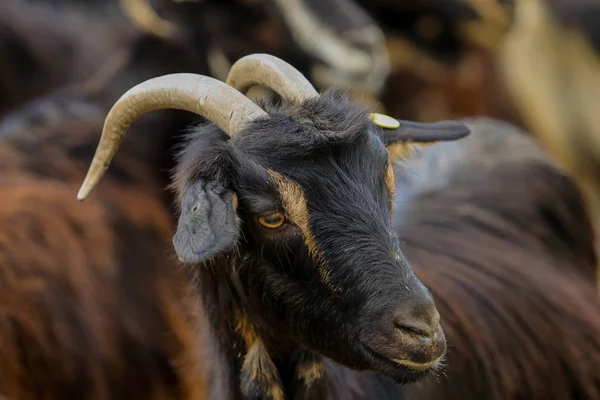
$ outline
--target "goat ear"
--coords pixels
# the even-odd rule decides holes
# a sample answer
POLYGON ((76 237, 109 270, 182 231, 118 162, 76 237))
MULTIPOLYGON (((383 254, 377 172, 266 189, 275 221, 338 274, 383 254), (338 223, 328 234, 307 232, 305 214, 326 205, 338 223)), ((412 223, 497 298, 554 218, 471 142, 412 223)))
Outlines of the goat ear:
POLYGON ((204 261, 233 248, 238 240, 239 232, 238 219, 236 211, 237 205, 237 196, 218 181, 206 181, 200 180, 186 188, 181 197, 181 212, 176 233, 173 240, 175 250, 180 260, 195 263, 204 261))
POLYGON ((456 121, 446 121, 431 123, 422 123, 395 119, 391 117, 381 114, 374 113, 369 116, 373 123, 383 129, 381 136, 384 143, 393 159, 403 158, 409 156, 413 149, 432 144, 437 142, 457 140, 465 137, 469 135, 470 131, 466 124, 456 121))

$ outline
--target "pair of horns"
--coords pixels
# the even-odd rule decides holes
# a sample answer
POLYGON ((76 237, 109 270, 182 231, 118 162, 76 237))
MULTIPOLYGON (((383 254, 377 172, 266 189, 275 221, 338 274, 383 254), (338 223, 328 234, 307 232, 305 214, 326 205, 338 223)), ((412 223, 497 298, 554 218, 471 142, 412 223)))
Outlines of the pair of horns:
POLYGON ((268 114, 244 95, 250 88, 257 85, 264 86, 290 101, 303 101, 320 96, 312 85, 297 69, 279 58, 265 54, 253 54, 239 59, 231 68, 225 83, 213 78, 197 74, 182 73, 166 75, 150 79, 135 86, 118 99, 107 115, 100 140, 88 172, 77 196, 78 200, 83 201, 96 186, 113 159, 127 130, 136 119, 148 112, 163 109, 173 109, 189 111, 200 115, 213 122, 230 136, 234 136, 254 120, 261 118, 268 118, 268 114))

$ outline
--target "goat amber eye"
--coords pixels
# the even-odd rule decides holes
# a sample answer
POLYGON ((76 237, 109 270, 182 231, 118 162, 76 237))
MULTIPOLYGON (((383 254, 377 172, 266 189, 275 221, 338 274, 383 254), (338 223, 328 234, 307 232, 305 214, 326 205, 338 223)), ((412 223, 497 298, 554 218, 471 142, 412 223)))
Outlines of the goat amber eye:
POLYGON ((284 214, 280 212, 276 212, 259 217, 260 224, 268 228, 274 229, 280 227, 285 223, 286 219, 284 214))

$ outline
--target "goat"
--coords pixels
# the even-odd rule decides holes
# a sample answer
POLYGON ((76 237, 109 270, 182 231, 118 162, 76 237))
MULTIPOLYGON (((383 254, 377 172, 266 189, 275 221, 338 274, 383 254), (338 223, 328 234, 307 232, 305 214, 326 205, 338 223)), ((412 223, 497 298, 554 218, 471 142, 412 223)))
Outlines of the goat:
MULTIPOLYGON (((362 358, 361 332, 355 333, 346 321, 352 319, 359 331, 364 320, 384 333, 377 307, 340 306, 350 291, 359 303, 370 287, 380 285, 377 299, 386 307, 393 296, 378 278, 397 279, 395 275, 363 266, 355 271, 355 259, 363 260, 348 243, 368 252, 371 242, 357 223, 371 227, 377 217, 361 218, 353 194, 369 205, 371 194, 389 190, 380 176, 379 189, 359 187, 356 171, 344 160, 358 139, 342 135, 330 121, 334 117, 350 129, 358 123, 347 114, 339 115, 341 99, 328 92, 317 98, 309 84, 291 70, 293 85, 269 86, 290 102, 263 104, 269 115, 227 87, 197 76, 194 85, 177 80, 190 76, 166 76, 137 87, 123 96, 109 114, 97 153, 78 197, 85 199, 114 155, 120 136, 140 113, 166 106, 156 92, 167 90, 170 96, 166 105, 202 113, 233 134, 231 139, 215 126, 195 129, 183 150, 174 176, 181 212, 174 244, 177 253, 183 261, 207 264, 196 270, 205 304, 213 305, 207 312, 213 334, 221 338, 218 351, 228 363, 228 373, 216 385, 250 397, 282 398, 284 393, 298 395, 334 398, 366 397, 378 378, 343 368, 372 369, 403 382, 420 379, 414 372, 395 372, 380 359, 362 358), (345 182, 333 180, 329 162, 334 162, 345 182), (234 103, 225 93, 244 108, 231 111, 223 105, 234 103), (244 127, 244 116, 259 118, 244 127), (204 82, 206 94, 193 93, 204 82), (330 198, 346 207, 332 208, 330 198), (113 138, 108 135, 117 126, 121 127, 113 138), (173 96, 188 97, 177 103, 173 96), (311 162, 319 172, 306 167, 311 162)), ((491 398, 597 397, 597 360, 586 356, 597 351, 598 301, 589 280, 596 257, 591 244, 591 229, 580 198, 573 186, 523 134, 505 134, 498 124, 492 137, 482 140, 483 132, 467 141, 431 146, 433 152, 441 146, 452 147, 441 153, 453 168, 432 168, 443 176, 422 175, 430 185, 412 193, 409 186, 399 184, 397 192, 409 195, 406 206, 399 201, 395 219, 407 256, 443 311, 442 319, 451 345, 447 382, 406 387, 407 394, 429 398, 464 398, 468 396, 491 398), (467 154, 483 154, 474 163, 464 163, 467 154), (497 204, 509 186, 510 201, 497 204), (503 219, 494 218, 491 208, 496 207, 503 219), (451 191, 435 182, 451 183, 451 191), (489 148, 497 152, 488 163, 489 148), (570 345, 556 347, 561 340, 570 345)), ((268 57, 247 57, 233 67, 227 82, 245 92, 253 85, 286 82, 284 65, 268 57)), ((406 155, 407 143, 397 143, 398 130, 386 130, 381 136, 391 155, 406 155)), ((350 159, 364 171, 372 169, 364 158, 375 155, 364 147, 350 159)), ((419 163, 410 160, 405 173, 396 175, 401 183, 419 163)), ((369 333, 385 348, 384 334, 369 333)), ((427 141, 444 135, 434 129, 427 141)), ((485 127, 470 122, 473 131, 482 131, 485 127)), ((415 126, 403 121, 404 130, 415 126)))
POLYGON ((363 9, 357 6, 353 0, 276 0, 257 2, 211 0, 178 2, 171 0, 156 1, 154 10, 147 0, 121 0, 132 19, 146 32, 160 36, 168 35, 175 40, 190 40, 193 44, 206 43, 211 76, 225 79, 232 61, 253 52, 268 52, 293 64, 318 87, 325 88, 334 86, 349 89, 357 96, 366 97, 366 101, 372 101, 382 89, 389 72, 389 59, 383 33, 363 9))
POLYGON ((252 4, 241 1, 206 1, 180 4, 172 0, 155 1, 156 9, 166 20, 159 18, 147 0, 123 0, 83 5, 76 2, 47 2, 31 3, 25 0, 8 0, 0 17, 0 78, 0 112, 6 111, 68 83, 78 82, 89 77, 104 58, 118 50, 135 52, 137 44, 151 39, 165 46, 175 47, 200 59, 197 64, 183 70, 210 74, 215 77, 224 79, 231 61, 251 52, 270 52, 294 63, 318 85, 324 88, 334 85, 350 89, 367 101, 372 101, 381 89, 389 72, 389 59, 382 32, 366 13, 350 0, 302 1, 276 0, 252 4), (30 74, 41 78, 32 79, 30 74))
MULTIPOLYGON (((37 102, 0 121, 1 208, 0 267, 0 397, 14 399, 127 399, 188 400, 206 398, 205 344, 201 327, 205 319, 186 273, 175 265, 167 246, 173 230, 173 220, 160 199, 163 191, 146 167, 140 142, 130 144, 134 149, 106 179, 105 193, 81 207, 73 199, 74 185, 85 167, 83 160, 94 147, 89 145, 101 126, 104 109, 85 99, 63 95, 37 102)), ((154 119, 140 127, 146 130, 154 125, 154 119)))
POLYGON ((600 399, 600 358, 591 356, 600 353, 600 302, 596 296, 593 278, 597 258, 591 224, 581 196, 573 182, 550 161, 529 135, 510 124, 488 119, 476 119, 465 122, 472 132, 467 138, 454 142, 436 144, 416 151, 409 160, 396 168, 397 196, 394 218, 405 255, 421 281, 430 289, 442 317, 442 326, 449 344, 444 375, 404 387, 407 399, 555 399, 600 399))
POLYGON ((130 89, 115 104, 107 116, 100 142, 77 198, 82 201, 90 194, 111 162, 129 125, 143 113, 168 107, 198 113, 214 123, 193 129, 179 154, 173 182, 180 214, 173 242, 176 253, 183 262, 202 265, 194 269, 209 323, 207 327, 218 346, 215 351, 224 362, 224 373, 212 382, 221 397, 273 399, 294 398, 399 398, 402 388, 394 384, 417 380, 435 370, 443 358, 446 346, 437 311, 428 290, 418 281, 401 253, 391 225, 394 174, 386 146, 402 146, 406 141, 425 142, 463 138, 469 131, 462 123, 448 122, 429 124, 384 119, 375 113, 372 124, 366 110, 332 89, 320 95, 299 71, 274 56, 252 54, 237 61, 231 68, 226 83, 196 74, 173 74, 152 79, 130 89), (279 100, 262 102, 262 109, 242 94, 259 84, 279 94, 279 100), (375 124, 390 127, 385 136, 375 124))
MULTIPOLYGON (((105 254, 102 264, 78 256, 70 263, 63 265, 62 249, 55 243, 40 246, 44 257, 23 260, 18 253, 7 252, 4 257, 9 275, 20 268, 31 271, 31 277, 46 269, 55 271, 36 282, 40 283, 35 299, 25 302, 26 291, 10 293, 6 297, 22 303, 27 312, 39 305, 39 310, 26 315, 4 303, 2 308, 8 313, 2 342, 21 345, 30 350, 3 354, 0 375, 2 393, 10 397, 61 398, 90 394, 114 398, 134 396, 156 398, 171 387, 182 386, 180 398, 200 396, 203 385, 195 360, 191 360, 189 368, 181 371, 167 364, 182 357, 182 353, 196 354, 195 343, 186 342, 196 331, 178 320, 192 303, 180 299, 178 275, 173 278, 163 271, 171 265, 162 252, 162 239, 168 230, 164 224, 165 211, 155 202, 141 200, 164 197, 155 190, 157 165, 153 165, 152 174, 146 168, 153 152, 164 144, 155 123, 144 125, 151 131, 154 143, 136 142, 124 163, 127 167, 114 171, 109 197, 95 208, 90 207, 77 214, 67 202, 61 210, 61 201, 89 148, 90 134, 98 128, 97 114, 102 112, 102 103, 125 82, 129 82, 148 72, 157 73, 155 64, 151 69, 121 74, 116 85, 112 82, 97 105, 86 98, 70 98, 62 111, 61 96, 53 96, 33 103, 27 113, 16 112, 31 119, 25 122, 11 114, 3 120, 2 132, 5 160, 14 162, 2 177, 8 182, 17 181, 19 186, 4 191, 7 204, 13 204, 4 216, 8 222, 17 216, 26 216, 31 223, 29 229, 15 233, 15 243, 21 249, 32 249, 27 245, 50 236, 51 229, 61 230, 69 240, 70 249, 77 254, 105 254), (88 216, 111 216, 120 223, 97 225, 103 236, 92 244, 75 240, 81 233, 81 226, 95 226, 97 219, 89 221, 88 216), (96 342, 98 336, 87 334, 72 342, 73 328, 61 322, 60 316, 78 326, 91 327, 107 337, 103 346, 96 342), (57 314, 56 332, 45 332, 46 321, 65 304, 77 304, 84 301, 83 313, 79 314, 71 307, 57 314), (148 277, 137 288, 122 272, 136 273, 142 266, 148 269, 148 277), (135 299, 118 297, 115 304, 103 305, 103 295, 108 301, 121 289, 138 293, 139 307, 135 299), (108 291, 102 295, 71 276, 78 272, 108 291), (115 315, 100 327, 92 317, 96 309, 107 315, 115 315), (89 346, 98 346, 99 356, 82 359, 77 358, 89 346), (145 253, 148 257, 128 260, 120 256, 128 246, 133 253, 145 253), (59 154, 54 160, 33 156, 32 151, 43 147, 45 154, 59 154), (46 214, 64 216, 70 223, 55 226, 46 214), (63 298, 51 298, 54 287, 70 288, 63 298), (173 330, 178 338, 162 340, 161 334, 173 330), (143 341, 138 332, 157 332, 143 341), (128 225, 135 223, 142 225, 148 221, 156 222, 139 229, 128 225), (30 357, 41 364, 23 363, 22 357, 30 357), (136 208, 126 207, 125 199, 135 200, 136 208), (72 111, 75 115, 75 122, 63 119, 72 111), (125 233, 122 241, 115 240, 117 231, 125 233), (65 369, 49 370, 60 361, 65 369), (113 363, 120 365, 117 377, 113 373, 113 363), (143 284, 156 283, 159 287, 146 289, 143 284), (134 374, 138 362, 147 365, 134 374), (158 314, 157 319, 144 320, 152 314, 158 314), (140 346, 120 344, 138 341, 140 346), (154 249, 150 253, 141 243, 154 249), (131 350, 122 355, 123 346, 131 350), (82 299, 82 294, 87 292, 89 297, 82 299), (13 150, 14 143, 22 148, 13 150), (137 171, 131 175, 129 167, 137 171), (40 122, 40 113, 46 118, 40 122), (125 323, 128 318, 136 322, 125 323)), ((170 54, 166 46, 152 44, 152 40, 140 40, 131 57, 145 57, 151 47, 151 54, 170 54)), ((170 65, 159 68, 180 68, 171 56, 165 56, 170 65)), ((7 279, 6 285, 27 282, 30 276, 22 280, 7 279)), ((180 393, 172 392, 173 398, 180 393)))

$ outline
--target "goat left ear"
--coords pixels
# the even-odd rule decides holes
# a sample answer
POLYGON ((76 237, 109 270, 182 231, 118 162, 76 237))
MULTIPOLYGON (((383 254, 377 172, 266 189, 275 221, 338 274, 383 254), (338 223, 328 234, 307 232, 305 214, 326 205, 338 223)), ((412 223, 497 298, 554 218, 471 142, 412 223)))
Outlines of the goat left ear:
POLYGON ((181 197, 181 214, 178 222, 177 231, 173 239, 175 250, 180 260, 187 262, 196 263, 204 261, 233 248, 237 242, 239 234, 237 211, 237 196, 217 180, 200 180, 187 187, 181 197))
POLYGON ((456 121, 446 121, 431 123, 422 123, 402 120, 398 120, 382 114, 372 113, 369 117, 375 125, 382 128, 381 137, 389 152, 393 159, 404 157, 410 154, 410 149, 414 147, 418 147, 432 144, 436 142, 457 140, 465 137, 469 135, 470 131, 466 124, 456 121))

